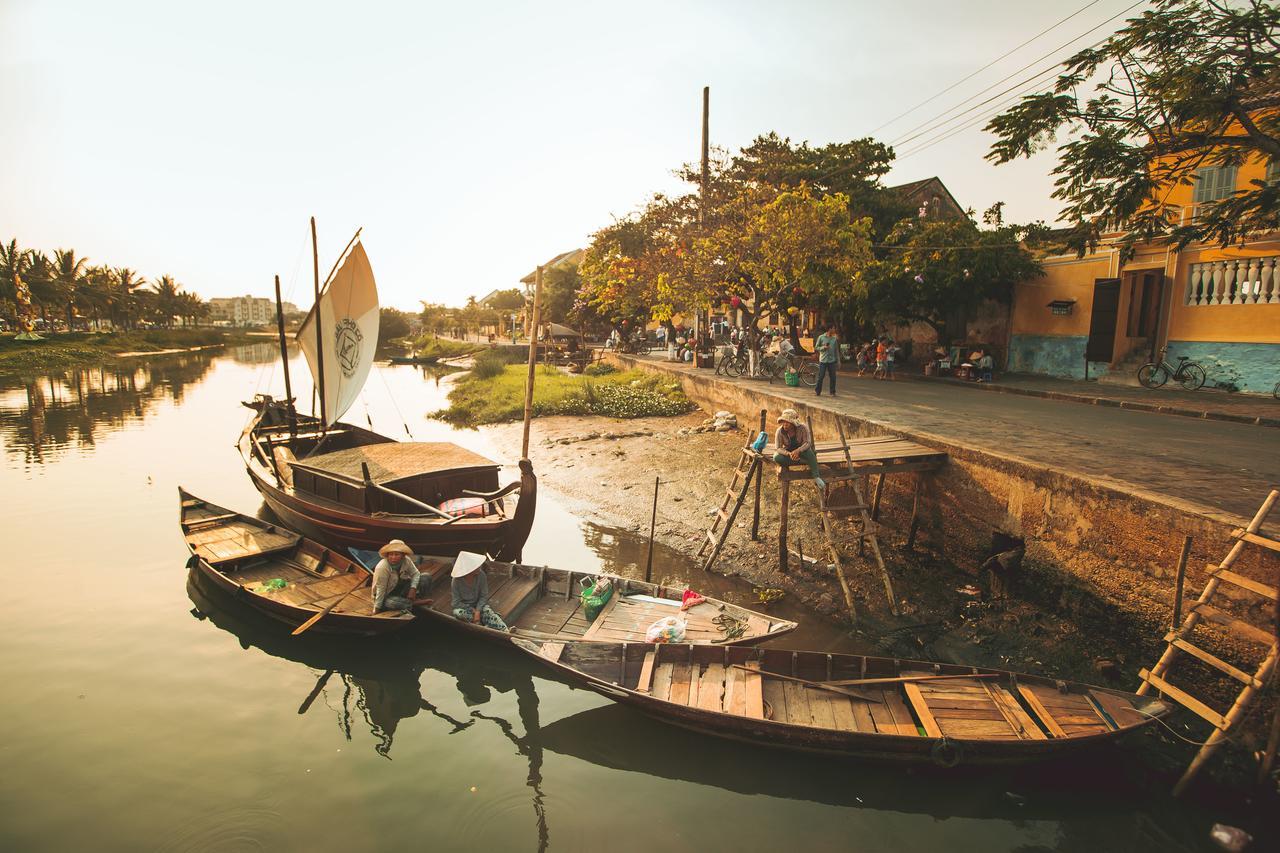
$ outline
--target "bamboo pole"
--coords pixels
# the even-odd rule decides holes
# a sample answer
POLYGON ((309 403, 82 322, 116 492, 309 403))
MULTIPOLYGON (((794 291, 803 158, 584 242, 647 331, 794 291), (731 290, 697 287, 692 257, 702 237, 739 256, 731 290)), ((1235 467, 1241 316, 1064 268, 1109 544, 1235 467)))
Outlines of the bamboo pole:
POLYGON ((780 495, 779 545, 779 570, 785 574, 789 572, 789 557, 787 545, 790 481, 785 474, 779 481, 780 495))
POLYGON ((1193 536, 1185 535, 1176 573, 1174 606, 1171 626, 1173 630, 1177 631, 1182 621, 1182 606, 1184 593, 1185 573, 1192 545, 1193 536))
POLYGON ((529 459, 529 447, 537 353, 537 346, 540 324, 540 298, 542 286, 543 266, 539 264, 535 273, 535 285, 533 311, 533 324, 530 336, 524 407, 524 414, 521 458, 529 459))
POLYGON ((909 550, 913 549, 917 532, 919 520, 919 507, 921 490, 924 477, 923 472, 916 472, 915 479, 912 507, 909 525, 909 532, 905 547, 909 550))
POLYGON ((315 217, 310 217, 310 225, 313 247, 314 307, 316 326, 317 386, 321 426, 322 433, 327 426, 327 417, 325 401, 324 362, 324 339, 322 314, 320 301, 321 289, 318 267, 318 249, 315 217))
POLYGON ((276 274, 274 281, 277 315, 277 325, 279 344, 283 368, 290 433, 291 437, 296 435, 296 410, 294 405, 288 361, 288 357, 281 292, 280 278, 276 274))
POLYGON ((648 543, 645 572, 645 579, 646 583, 651 582, 654 540, 656 524, 656 510, 658 502, 659 488, 661 480, 659 475, 655 480, 651 519, 651 524, 648 543))
MULTIPOLYGON (((754 487, 754 496, 753 517, 750 537, 752 541, 759 541, 759 531, 761 496, 761 484, 763 477, 763 461, 757 468, 757 475, 754 487)), ((760 409, 760 431, 765 433, 767 426, 767 409, 760 409)))

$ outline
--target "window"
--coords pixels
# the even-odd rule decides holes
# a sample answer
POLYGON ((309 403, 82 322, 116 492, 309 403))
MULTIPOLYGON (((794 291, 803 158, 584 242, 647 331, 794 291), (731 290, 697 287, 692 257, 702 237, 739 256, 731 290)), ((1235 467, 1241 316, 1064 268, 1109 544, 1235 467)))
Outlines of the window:
POLYGON ((1221 167, 1206 167, 1198 170, 1194 190, 1193 201, 1197 204, 1223 199, 1231 195, 1234 189, 1237 170, 1235 166, 1223 166, 1221 167))

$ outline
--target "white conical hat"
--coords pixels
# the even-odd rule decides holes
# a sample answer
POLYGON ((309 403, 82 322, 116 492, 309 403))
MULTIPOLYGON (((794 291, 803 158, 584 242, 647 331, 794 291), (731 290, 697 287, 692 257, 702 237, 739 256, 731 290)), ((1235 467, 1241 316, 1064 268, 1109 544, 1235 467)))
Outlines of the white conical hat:
POLYGON ((485 555, 463 551, 458 554, 451 572, 451 578, 457 578, 462 577, 470 574, 481 567, 486 561, 485 555))

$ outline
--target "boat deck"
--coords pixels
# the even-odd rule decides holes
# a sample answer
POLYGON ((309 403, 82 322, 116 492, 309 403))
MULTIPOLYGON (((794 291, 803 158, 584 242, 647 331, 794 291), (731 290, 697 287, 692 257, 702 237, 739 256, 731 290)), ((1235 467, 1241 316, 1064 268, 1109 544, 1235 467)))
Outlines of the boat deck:
POLYGON ((220 508, 193 501, 185 505, 183 521, 188 530, 186 537, 198 556, 215 565, 246 557, 280 552, 293 548, 301 541, 298 535, 270 525, 256 526, 237 522, 235 513, 227 513, 220 508))

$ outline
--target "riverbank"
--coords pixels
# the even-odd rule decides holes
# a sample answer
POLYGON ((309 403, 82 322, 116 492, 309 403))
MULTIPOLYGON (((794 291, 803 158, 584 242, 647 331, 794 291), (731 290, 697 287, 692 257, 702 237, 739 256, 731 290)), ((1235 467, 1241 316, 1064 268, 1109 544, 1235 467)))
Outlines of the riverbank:
POLYGON ((0 335, 0 372, 8 374, 95 366, 108 363, 120 358, 181 352, 235 344, 255 343, 261 340, 244 331, 212 328, 139 329, 127 332, 95 333, 84 332, 52 333, 38 341, 17 341, 12 334, 0 335))
MULTIPOLYGON (((589 367, 585 374, 571 374, 561 369, 539 365, 534 391, 533 413, 536 418, 558 415, 596 416, 623 418, 667 417, 685 414, 696 408, 676 384, 642 370, 620 371, 608 366, 589 367)), ((449 394, 449 407, 429 415, 456 426, 474 426, 504 423, 523 419, 527 367, 523 364, 511 364, 509 356, 499 351, 486 351, 477 357, 471 371, 457 379, 449 394)))

